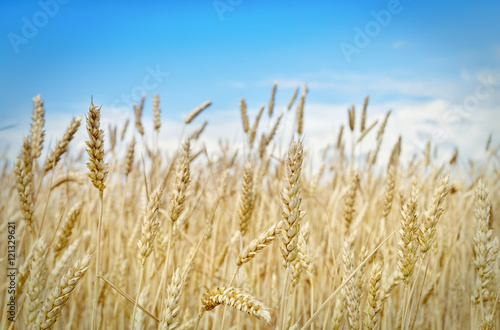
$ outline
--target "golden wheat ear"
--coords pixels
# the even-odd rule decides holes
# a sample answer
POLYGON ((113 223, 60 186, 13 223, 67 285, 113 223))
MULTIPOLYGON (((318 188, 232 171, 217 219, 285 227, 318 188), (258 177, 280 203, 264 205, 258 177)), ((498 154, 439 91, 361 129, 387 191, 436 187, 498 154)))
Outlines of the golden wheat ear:
POLYGON ((75 287, 85 274, 88 269, 92 257, 91 253, 82 259, 77 261, 67 272, 53 290, 47 299, 45 304, 38 315, 36 323, 38 329, 52 329, 62 309, 67 302, 75 287))
POLYGON ((229 287, 216 287, 203 294, 202 299, 202 306, 200 310, 200 319, 205 311, 209 311, 220 305, 224 305, 229 306, 246 313, 256 318, 265 320, 266 322, 270 323, 271 319, 269 308, 252 296, 242 292, 239 288, 229 287))

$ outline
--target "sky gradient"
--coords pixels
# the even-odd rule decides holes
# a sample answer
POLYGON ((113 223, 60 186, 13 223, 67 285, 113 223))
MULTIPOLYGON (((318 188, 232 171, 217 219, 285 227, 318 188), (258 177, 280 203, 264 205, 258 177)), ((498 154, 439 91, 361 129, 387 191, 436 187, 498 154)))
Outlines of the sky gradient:
POLYGON ((151 97, 155 92, 160 95, 163 122, 162 140, 166 144, 177 140, 183 118, 191 109, 209 99, 214 103, 199 121, 210 120, 207 138, 241 138, 238 104, 241 97, 246 98, 251 119, 262 104, 267 104, 273 82, 278 81, 277 112, 283 110, 296 86, 308 85, 305 113, 306 142, 318 147, 333 143, 339 125, 346 122, 348 106, 353 102, 359 110, 366 95, 370 95, 368 122, 382 117, 387 110, 393 109, 384 144, 390 147, 401 133, 408 153, 417 153, 428 139, 450 154, 455 146, 460 147, 463 163, 470 157, 479 157, 489 134, 493 132, 493 141, 498 143, 500 92, 500 3, 496 1, 358 1, 320 1, 310 2, 293 0, 268 2, 256 0, 192 1, 111 1, 48 0, 20 2, 9 0, 0 2, 2 17, 0 49, 0 153, 9 144, 8 158, 16 155, 20 140, 28 131, 32 105, 31 98, 40 93, 45 104, 48 140, 58 138, 73 116, 87 113, 91 95, 95 103, 101 105, 104 123, 116 121, 120 126, 126 117, 132 118, 132 103, 139 101, 141 92, 146 91, 145 119, 151 117, 151 97))

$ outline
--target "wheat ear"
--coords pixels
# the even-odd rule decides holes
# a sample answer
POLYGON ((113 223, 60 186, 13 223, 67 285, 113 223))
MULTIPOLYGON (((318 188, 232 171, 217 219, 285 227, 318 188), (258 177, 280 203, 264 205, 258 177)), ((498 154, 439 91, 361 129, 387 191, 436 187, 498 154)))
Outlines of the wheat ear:
POLYGON ((367 95, 364 100, 364 101, 361 118, 360 128, 360 132, 364 132, 365 130, 366 119, 367 107, 369 99, 369 95, 367 95))
POLYGON ((249 122, 247 112, 247 106, 245 100, 242 98, 241 97, 240 104, 240 112, 242 121, 243 131, 246 133, 250 132, 249 131, 249 122))
POLYGON ((171 200, 170 199, 169 215, 173 225, 179 218, 184 209, 184 204, 186 197, 186 192, 190 182, 190 142, 188 139, 182 146, 181 156, 178 163, 176 177, 175 186, 171 200))
POLYGON ((348 111, 349 127, 351 131, 354 131, 355 123, 355 109, 354 105, 350 105, 352 106, 348 109, 348 111))
POLYGON ((280 247, 282 254, 285 266, 295 260, 298 252, 297 248, 298 240, 298 234, 300 230, 300 218, 301 220, 300 207, 301 200, 300 193, 300 178, 303 159, 303 147, 302 142, 292 142, 285 161, 286 166, 285 170, 284 185, 282 193, 282 200, 281 213, 282 217, 281 224, 281 243, 280 247))
POLYGON ((159 224, 158 217, 158 212, 161 205, 162 195, 162 191, 161 186, 158 186, 155 191, 151 195, 147 207, 146 213, 143 219, 142 232, 141 238, 138 242, 138 257, 143 269, 149 255, 151 254, 153 247, 154 240, 156 235, 159 224))
POLYGON ((193 141, 198 140, 200 136, 203 132, 207 126, 208 125, 208 121, 206 120, 199 129, 196 130, 192 132, 188 139, 193 141))
POLYGON ((186 117, 185 120, 185 124, 188 124, 192 122, 201 112, 207 108, 212 104, 211 101, 206 101, 206 102, 192 110, 186 117))
POLYGON ((23 218, 27 223, 32 233, 33 232, 34 212, 33 198, 32 173, 29 166, 28 166, 20 155, 16 160, 14 167, 14 172, 16 179, 16 188, 18 192, 20 204, 22 212, 23 218))
POLYGON ((78 129, 81 123, 82 116, 78 116, 73 118, 70 124, 67 128, 61 140, 58 141, 54 149, 50 151, 49 155, 46 159, 44 167, 44 171, 47 172, 51 170, 59 161, 62 155, 67 152, 70 141, 72 140, 78 129))
POLYGON ((304 134, 303 133, 304 110, 305 99, 308 91, 307 86, 308 85, 304 85, 304 89, 302 91, 297 108, 296 119, 297 117, 297 133, 300 135, 304 134))
POLYGON ((73 229, 80 216, 81 210, 82 210, 83 202, 80 201, 75 204, 70 211, 64 221, 59 231, 57 232, 53 246, 54 255, 56 260, 61 252, 65 249, 68 244, 73 229))
POLYGON ((158 94, 155 94, 154 93, 152 102, 153 114, 154 130, 158 133, 161 126, 160 113, 161 111, 159 107, 159 102, 160 102, 158 94))
POLYGON ((136 144, 135 137, 132 137, 132 139, 127 149, 127 151, 125 161, 125 166, 124 173, 125 171, 125 176, 128 177, 128 176, 132 170, 134 162, 135 144, 136 144))
POLYGON ((130 120, 131 119, 127 118, 121 131, 120 136, 120 141, 123 141, 125 137, 126 131, 127 133, 128 126, 130 122, 130 120))
POLYGON ((370 164, 373 165, 376 163, 377 158, 382 142, 383 135, 387 124, 388 119, 391 113, 390 109, 386 114, 382 123, 377 133, 377 145, 375 150, 372 154, 372 156, 370 160, 370 164))
POLYGON ((89 140, 86 141, 87 147, 87 152, 89 156, 89 162, 86 164, 90 171, 89 176, 93 185, 100 191, 101 195, 105 188, 105 182, 108 171, 108 164, 104 163, 104 131, 100 129, 100 110, 102 109, 95 106, 92 101, 87 118, 87 128, 89 140))
POLYGON ((288 112, 292 107, 298 94, 299 87, 297 86, 293 93, 291 98, 290 98, 287 108, 288 112))
POLYGON ((366 316, 364 324, 367 329, 374 329, 378 328, 380 323, 381 301, 381 289, 382 263, 375 263, 372 268, 369 283, 368 293, 367 300, 367 304, 365 312, 366 316))
POLYGON ((27 295, 25 304, 27 308, 26 319, 28 327, 32 326, 36 320, 37 315, 43 303, 43 294, 47 280, 47 268, 45 264, 47 251, 45 243, 41 239, 37 245, 33 246, 34 250, 33 258, 30 267, 30 274, 27 285, 27 295))
POLYGON ((172 276, 171 282, 167 288, 167 293, 166 298, 164 305, 164 309, 161 315, 161 320, 159 326, 159 330, 171 330, 176 329, 179 325, 178 315, 180 310, 179 302, 181 293, 183 288, 183 283, 181 271, 181 267, 178 267, 172 276))
POLYGON ((205 311, 209 311, 220 305, 224 305, 229 306, 246 313, 259 319, 263 319, 270 324, 271 318, 269 308, 252 296, 242 292, 239 288, 231 287, 215 287, 202 295, 202 306, 198 318, 201 318, 205 311))
POLYGON ((274 106, 275 100, 275 96, 277 88, 277 82, 276 80, 273 84, 270 100, 269 99, 268 113, 269 117, 272 117, 273 113, 274 106))
POLYGON ((263 232, 257 237, 252 240, 243 250, 239 255, 237 261, 237 266, 240 267, 251 260, 266 247, 274 241, 278 233, 280 222, 277 222, 263 232))
POLYGON ((417 260, 417 254, 418 244, 417 240, 418 220, 419 215, 417 209, 418 189, 416 184, 416 180, 414 177, 411 188, 410 196, 402 208, 401 213, 401 219, 400 240, 398 244, 399 248, 398 253, 399 257, 398 264, 398 268, 401 280, 408 286, 410 278, 414 271, 415 264, 417 260))
POLYGON ((247 231, 249 221, 251 217, 254 205, 254 198, 253 175, 253 167, 251 162, 247 160, 245 167, 241 185, 241 191, 238 216, 239 214, 239 222, 241 235, 244 236, 247 231))
POLYGON ((40 157, 43 146, 45 132, 43 131, 44 123, 45 123, 44 114, 45 114, 43 102, 41 99, 40 95, 38 95, 32 99, 34 104, 33 106, 32 121, 30 129, 31 137, 31 153, 32 159, 36 159, 40 157))
POLYGON ((352 222, 354 218, 356 192, 358 188, 359 184, 359 177, 358 173, 354 173, 353 177, 352 177, 350 186, 348 191, 345 197, 343 215, 345 227, 346 236, 350 228, 352 222))
POLYGON ((146 95, 142 95, 140 105, 138 106, 135 104, 133 105, 135 118, 135 125, 138 132, 143 136, 144 134, 144 129, 143 127, 141 118, 144 106, 145 96, 146 95))
POLYGON ((422 223, 420 227, 418 239, 420 244, 420 249, 423 255, 430 250, 435 238, 436 230, 437 223, 444 211, 445 210, 441 207, 447 194, 448 194, 449 190, 448 182, 449 178, 447 175, 445 178, 440 179, 439 184, 434 194, 431 204, 428 209, 425 213, 422 223))
POLYGON ((264 104, 260 109, 256 117, 253 125, 250 131, 249 138, 249 144, 250 148, 252 148, 255 138, 259 122, 265 107, 264 104))
POLYGON ((47 299, 45 304, 39 314, 36 322, 39 329, 52 329, 59 315, 61 310, 67 302, 71 294, 80 280, 85 274, 88 269, 92 257, 91 253, 82 259, 77 261, 68 271, 53 290, 47 299))
POLYGON ((492 291, 494 282, 495 273, 494 269, 496 262, 498 251, 498 238, 493 239, 493 230, 491 229, 490 218, 491 204, 488 197, 489 192, 480 179, 474 192, 474 200, 475 210, 474 215, 476 219, 476 232, 473 241, 474 257, 472 261, 477 271, 477 276, 473 294, 472 301, 475 304, 481 303, 484 304, 489 302, 491 298, 495 295, 495 291, 492 291))

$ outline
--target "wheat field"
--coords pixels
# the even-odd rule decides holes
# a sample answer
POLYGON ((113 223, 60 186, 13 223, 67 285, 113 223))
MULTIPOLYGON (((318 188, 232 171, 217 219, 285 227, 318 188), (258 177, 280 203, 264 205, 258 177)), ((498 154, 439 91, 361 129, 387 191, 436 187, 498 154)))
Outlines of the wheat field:
MULTIPOLYGON (((196 119, 202 111, 210 112, 209 100, 186 115, 183 132, 173 154, 158 148, 158 133, 163 127, 160 118, 160 100, 157 94, 152 97, 153 130, 147 132, 142 123, 144 100, 134 106, 135 124, 121 123, 106 129, 101 125, 101 108, 92 103, 68 124, 65 134, 48 148, 44 130, 45 112, 41 96, 34 97, 32 121, 16 160, 6 160, 0 178, 2 251, 8 251, 8 234, 15 225, 15 257, 16 281, 1 281, 2 329, 413 329, 494 329, 499 327, 500 276, 498 226, 494 219, 500 206, 498 146, 487 140, 482 159, 461 167, 457 154, 443 163, 428 142, 425 152, 408 162, 400 159, 405 134, 397 141, 384 141, 384 128, 390 124, 390 111, 380 122, 367 120, 368 96, 362 109, 348 108, 346 123, 332 122, 340 126, 338 137, 323 153, 319 164, 306 147, 307 135, 303 127, 307 88, 295 91, 285 111, 295 112, 295 124, 279 132, 287 136, 276 137, 283 113, 276 113, 274 84, 269 102, 249 119, 245 99, 240 102, 244 148, 223 141, 217 151, 208 152, 203 143, 203 132, 207 124, 196 119), (86 131, 86 151, 78 154, 68 152, 78 142, 73 138, 78 130, 86 131), (360 148, 367 139, 377 140, 372 151, 360 148), (258 125, 266 115, 273 124, 268 131, 258 125), (391 157, 381 160, 379 149, 392 148, 391 157), (15 314, 8 314, 9 301, 15 301, 15 314)), ((0 257, 5 270, 9 267, 7 252, 0 257)))

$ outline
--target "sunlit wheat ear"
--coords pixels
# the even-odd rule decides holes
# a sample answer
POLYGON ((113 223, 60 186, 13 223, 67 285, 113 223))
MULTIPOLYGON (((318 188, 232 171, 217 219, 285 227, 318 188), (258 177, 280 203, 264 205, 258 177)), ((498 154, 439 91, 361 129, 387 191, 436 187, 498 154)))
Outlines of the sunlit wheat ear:
POLYGON ((89 112, 87 118, 87 129, 89 140, 86 141, 87 147, 87 152, 89 156, 89 161, 86 165, 90 171, 89 176, 94 186, 102 193, 106 187, 105 182, 108 172, 108 164, 104 162, 104 132, 100 128, 100 109, 91 102, 89 112))
POLYGON ((264 148, 266 148, 273 139, 276 134, 278 128, 281 120, 283 116, 283 113, 281 113, 276 120, 269 134, 265 139, 264 148))
POLYGON ((208 124, 208 120, 205 120, 201 127, 196 130, 192 132, 188 139, 188 140, 195 141, 199 139, 201 135, 204 131, 208 124))
POLYGON ((144 134, 144 129, 142 123, 142 119, 141 119, 144 106, 145 96, 146 95, 142 95, 140 105, 138 106, 135 104, 133 105, 135 118, 135 125, 138 132, 143 136, 144 134))
POLYGON ((367 95, 364 100, 364 101, 361 118, 360 127, 360 131, 362 134, 365 130, 366 120, 367 107, 369 99, 369 95, 367 95))
POLYGON ((399 258, 398 261, 398 268, 401 279, 407 286, 414 271, 415 264, 417 260, 418 240, 417 242, 418 224, 418 217, 419 215, 417 210, 418 194, 417 182, 414 177, 411 188, 410 196, 403 206, 401 212, 401 219, 400 240, 398 244, 399 248, 398 253, 399 258))
POLYGON ((109 137, 110 151, 110 152, 114 152, 116 146, 117 136, 117 126, 115 125, 108 124, 109 137))
MULTIPOLYGON (((356 284, 356 278, 352 277, 347 283, 345 287, 345 297, 346 315, 346 319, 350 329, 358 329, 359 317, 360 293, 358 288, 356 284)), ((354 252, 352 249, 352 245, 349 241, 353 239, 348 238, 344 241, 343 248, 343 254, 344 276, 346 277, 352 274, 354 270, 354 252)))
POLYGON ((246 313, 259 319, 263 319, 270 324, 271 318, 269 308, 252 296, 241 291, 240 289, 232 287, 216 287, 203 294, 201 301, 202 301, 199 318, 202 316, 205 311, 209 311, 220 305, 224 305, 229 306, 246 313))
POLYGON ((308 85, 304 85, 304 90, 303 88, 302 93, 298 103, 296 116, 297 120, 297 133, 300 135, 304 134, 303 133, 303 129, 304 109, 305 99, 308 91, 307 86, 308 85))
POLYGON ((135 142, 135 137, 132 137, 132 139, 127 149, 127 151, 125 161, 125 166, 124 173, 125 171, 125 176, 128 177, 128 176, 132 170, 134 162, 135 145, 136 141, 135 142))
POLYGON ((33 247, 34 251, 33 258, 30 267, 30 275, 28 279, 26 292, 27 294, 25 303, 26 309, 26 319, 27 325, 31 327, 36 320, 37 315, 43 303, 43 299, 45 287, 47 280, 47 268, 45 263, 47 250, 44 242, 39 240, 39 243, 33 247))
POLYGON ((284 265, 288 265, 296 259, 298 251, 297 247, 300 228, 301 213, 300 208, 301 199, 300 194, 301 170, 303 159, 303 147, 302 142, 292 142, 287 155, 285 162, 284 187, 281 195, 282 199, 281 210, 281 242, 280 247, 283 257, 284 265))
POLYGON ((158 94, 155 94, 154 93, 152 102, 153 114, 154 130, 158 133, 161 126, 160 115, 160 113, 161 111, 159 107, 159 102, 160 102, 158 94))
POLYGON ((255 138, 260 119, 264 110, 265 106, 263 104, 260 109, 257 115, 250 131, 249 138, 249 144, 250 148, 252 148, 255 138))
POLYGON ((486 303, 497 293, 494 291, 495 265, 499 248, 498 238, 493 236, 493 231, 491 228, 490 218, 491 204, 488 197, 489 191, 480 179, 474 192, 474 215, 476 219, 476 230, 473 242, 474 256, 472 262, 477 271, 477 276, 472 299, 473 304, 486 303))
POLYGON ((458 149, 459 148, 455 147, 454 152, 451 159, 450 158, 449 164, 452 165, 456 164, 458 156, 458 149))
POLYGON ((53 245, 53 249, 56 260, 57 258, 67 246, 72 233, 73 228, 80 217, 81 210, 84 202, 80 201, 73 206, 56 234, 55 240, 53 245))
POLYGON ((395 172, 393 166, 390 166, 387 172, 386 181, 386 188, 384 196, 384 204, 382 214, 384 218, 387 218, 391 210, 394 196, 395 182, 395 172))
POLYGON ((130 120, 131 119, 127 118, 124 124, 120 134, 120 141, 123 141, 125 137, 125 135, 127 131, 130 121, 130 120))
POLYGON ((431 159, 431 140, 429 139, 426 143, 424 154, 425 163, 425 168, 426 168, 430 165, 431 159))
POLYGON ((188 187, 191 180, 190 173, 190 142, 188 139, 182 146, 181 155, 177 167, 177 169, 175 185, 172 196, 170 200, 169 213, 170 218, 173 224, 178 220, 180 216, 184 209, 184 204, 186 197, 186 192, 188 187))
POLYGON ((292 264, 292 277, 291 286, 292 290, 297 286, 300 280, 303 269, 306 273, 310 281, 312 278, 312 268, 311 259, 309 253, 309 248, 306 242, 303 234, 299 231, 298 249, 298 253, 297 257, 292 264))
POLYGON ((49 155, 46 159, 44 167, 44 172, 50 171, 59 161, 62 155, 67 152, 70 142, 73 138, 79 127, 81 122, 82 116, 78 116, 73 118, 70 124, 67 128, 61 140, 58 141, 54 149, 50 151, 49 155))
POLYGON ((206 101, 206 102, 192 110, 186 117, 185 120, 185 124, 188 124, 192 122, 201 112, 207 108, 212 104, 211 101, 206 101))
POLYGON ((31 176, 33 162, 31 144, 31 138, 32 137, 28 136, 23 139, 23 142, 19 156, 23 161, 25 165, 24 164, 25 168, 27 174, 28 172, 31 176))
POLYGON ((33 176, 31 171, 26 165, 24 161, 21 157, 18 157, 14 165, 14 172, 16 180, 16 188, 18 192, 19 198, 22 214, 22 219, 27 222, 28 226, 32 228, 34 217, 33 192, 33 188, 32 184, 33 176))
POLYGON ((367 329, 374 329, 378 328, 380 323, 381 301, 381 283, 382 267, 381 263, 375 263, 372 268, 369 283, 365 314, 366 314, 364 324, 367 329))
POLYGON ((142 234, 141 238, 138 242, 138 249, 139 247, 138 257, 140 261, 143 268, 149 255, 150 255, 153 249, 153 245, 155 237, 156 236, 159 224, 158 217, 158 211, 160 207, 162 198, 162 191, 161 186, 158 186, 155 191, 151 195, 148 204, 145 216, 143 217, 142 234))
POLYGON ((344 128, 344 125, 341 125, 340 128, 339 133, 337 137, 337 141, 336 146, 337 149, 340 149, 342 145, 342 140, 344 128))
POLYGON ((31 265, 33 261, 34 257, 40 253, 39 251, 44 248, 44 244, 42 239, 38 239, 38 240, 34 242, 23 264, 21 265, 17 274, 15 292, 14 296, 16 299, 20 296, 23 291, 24 286, 31 272, 31 265))
POLYGON ((357 141, 357 143, 360 143, 366 136, 376 125, 378 123, 378 119, 377 119, 367 128, 363 131, 362 132, 357 141))
POLYGON ((61 310, 67 302, 71 294, 80 280, 85 275, 92 257, 92 255, 88 255, 75 263, 62 278, 59 283, 53 290, 47 299, 46 302, 38 315, 36 322, 36 329, 52 329, 60 314, 61 310))
POLYGON ((435 238, 436 231, 436 227, 439 220, 444 211, 442 207, 443 202, 449 191, 448 181, 450 177, 446 176, 445 178, 440 179, 439 184, 434 194, 431 204, 425 213, 420 226, 419 236, 418 237, 420 245, 420 249, 423 254, 430 250, 435 238))
POLYGON ((270 100, 269 99, 268 113, 269 117, 272 117, 273 113, 275 100, 275 96, 277 88, 277 82, 276 80, 273 84, 270 100))
POLYGON ((398 168, 399 162, 399 156, 400 158, 402 139, 400 135, 396 144, 395 144, 393 148, 389 159, 388 168, 392 166, 395 170, 398 168))
POLYGON ((266 247, 274 241, 278 233, 279 229, 280 222, 277 222, 263 232, 249 243, 238 256, 237 265, 239 267, 245 263, 249 262, 251 260, 266 247))
POLYGON ((370 164, 373 165, 376 163, 377 157, 382 143, 382 139, 384 134, 385 128, 387 124, 388 119, 391 113, 390 109, 386 114, 382 123, 380 127, 379 128, 377 135, 377 146, 370 159, 370 164))
POLYGON ((348 109, 348 113, 349 125, 351 131, 354 131, 355 123, 355 110, 354 105, 350 105, 352 106, 348 109))
POLYGON ((243 236, 247 233, 248 224, 250 220, 254 206, 254 199, 253 174, 253 166, 251 162, 247 160, 245 167, 241 185, 241 191, 238 215, 241 235, 243 236))
POLYGON ((41 99, 40 95, 38 95, 32 99, 34 104, 33 105, 32 121, 30 129, 31 137, 31 155, 33 159, 39 158, 41 154, 43 146, 45 132, 43 130, 44 125, 45 121, 44 116, 45 114, 43 102, 41 99))
POLYGON ((348 192, 347 193, 344 200, 344 208, 343 215, 345 227, 345 233, 348 233, 352 222, 354 218, 356 193, 359 185, 359 173, 354 173, 353 177, 352 177, 348 192))
POLYGON ((288 112, 292 107, 298 94, 299 87, 297 86, 293 93, 291 98, 290 98, 287 108, 288 112))
POLYGON ((178 316, 180 309, 179 301, 183 286, 182 276, 180 267, 178 267, 172 276, 171 282, 167 288, 167 293, 165 299, 164 307, 163 311, 161 315, 161 321, 159 325, 159 330, 166 330, 175 329, 179 326, 179 321, 178 316))
POLYGON ((240 104, 240 112, 242 121, 243 131, 246 133, 250 132, 249 131, 249 121, 247 113, 247 106, 245 100, 242 98, 241 97, 240 104))

